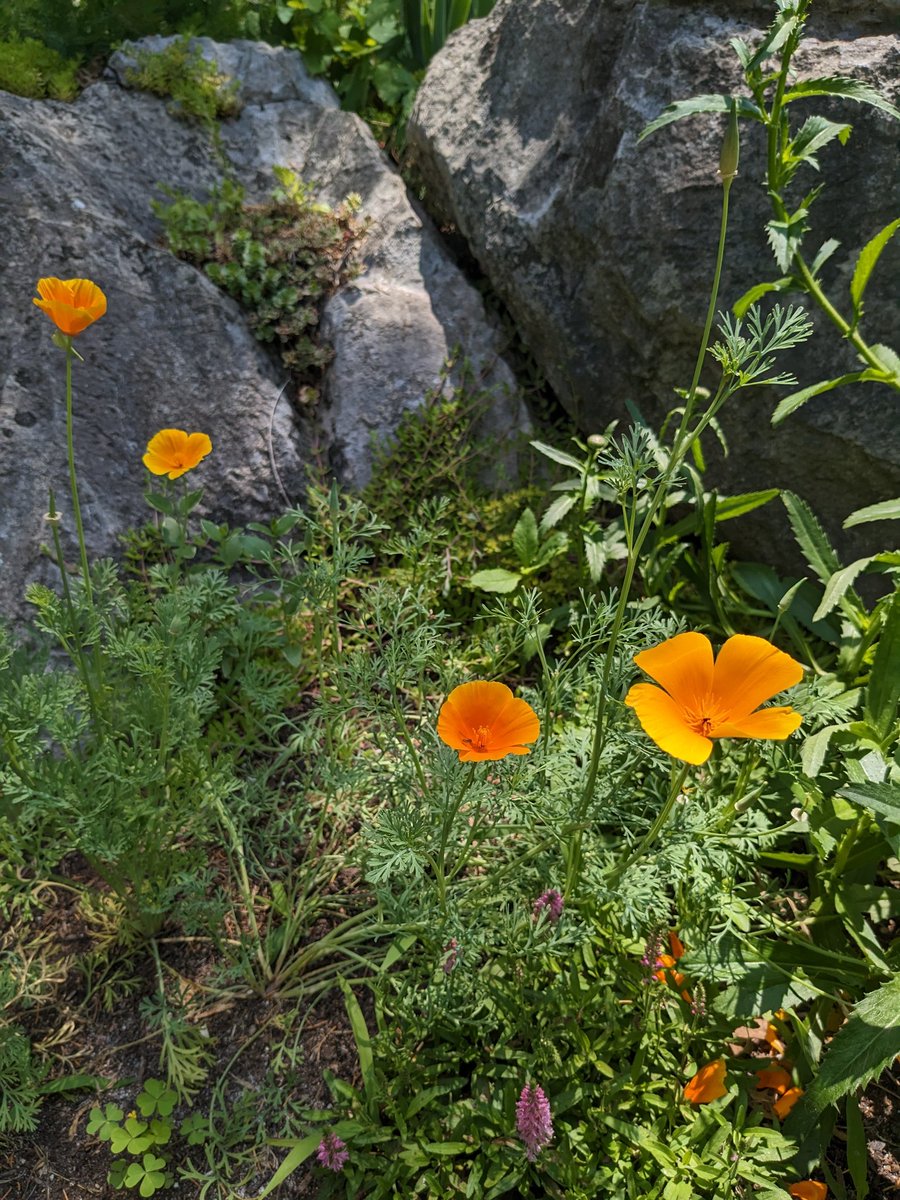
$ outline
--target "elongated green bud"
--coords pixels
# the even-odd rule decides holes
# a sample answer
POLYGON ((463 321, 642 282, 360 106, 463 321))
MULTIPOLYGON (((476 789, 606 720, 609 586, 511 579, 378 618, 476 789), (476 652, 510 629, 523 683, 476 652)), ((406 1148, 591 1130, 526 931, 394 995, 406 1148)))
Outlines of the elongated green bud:
POLYGON ((729 116, 727 129, 720 156, 719 173, 723 183, 729 182, 737 176, 740 152, 740 140, 738 126, 738 118, 736 101, 732 100, 729 116))

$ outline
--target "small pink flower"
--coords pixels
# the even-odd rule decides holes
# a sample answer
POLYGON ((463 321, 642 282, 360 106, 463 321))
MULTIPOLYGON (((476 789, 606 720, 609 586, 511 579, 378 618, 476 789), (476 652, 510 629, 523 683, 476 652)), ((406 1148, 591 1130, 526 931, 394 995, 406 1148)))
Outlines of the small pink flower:
POLYGON ((528 1161, 534 1161, 540 1152, 552 1141, 554 1134, 550 1106, 543 1089, 538 1085, 525 1085, 516 1106, 517 1117, 516 1122, 517 1131, 526 1148, 528 1161))
POLYGON ((349 1153, 343 1140, 328 1132, 322 1140, 317 1150, 317 1161, 323 1167, 338 1173, 342 1170, 349 1158, 349 1153))
POLYGON ((563 896, 557 888, 546 891, 534 901, 533 910, 533 915, 536 920, 546 908, 548 921, 555 924, 562 915, 564 904, 563 896))

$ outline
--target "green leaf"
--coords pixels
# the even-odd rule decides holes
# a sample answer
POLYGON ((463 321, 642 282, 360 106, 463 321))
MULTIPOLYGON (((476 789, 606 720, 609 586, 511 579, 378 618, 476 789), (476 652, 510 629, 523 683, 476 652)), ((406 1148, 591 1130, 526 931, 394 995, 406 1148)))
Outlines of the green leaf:
POLYGON ((513 592, 522 580, 522 575, 500 568, 493 568, 476 572, 470 579, 470 586, 489 592, 506 594, 513 592))
POLYGON ((851 125, 833 122, 819 115, 815 115, 807 119, 787 147, 788 153, 798 161, 805 161, 817 167, 814 156, 817 151, 836 138, 845 146, 851 132, 851 125))
POLYGON ((851 77, 832 76, 802 81, 794 84, 785 93, 783 99, 785 104, 810 96, 828 95, 839 96, 869 105, 900 120, 900 109, 898 109, 873 88, 859 80, 851 77))
POLYGON ((900 217, 885 227, 869 241, 861 251, 856 262, 850 288, 855 316, 858 321, 862 313, 862 298, 870 276, 883 250, 900 226, 900 217))
POLYGON ((584 463, 566 452, 536 440, 531 440, 530 445, 543 455, 560 464, 575 470, 580 473, 582 472, 584 463))
POLYGON ((886 737, 895 719, 900 701, 900 592, 895 592, 887 608, 881 630, 866 693, 864 716, 879 732, 882 737, 886 737))
POLYGON ((344 978, 339 975, 338 982, 344 995, 346 1010, 349 1018, 357 1049, 365 1097, 370 1116, 375 1117, 376 1111, 377 1088, 371 1039, 362 1010, 350 986, 344 978))
POLYGON ((896 498, 865 507, 855 511, 848 516, 842 524, 845 529, 868 522, 891 519, 900 519, 900 498, 896 498))
POLYGON ((296 1143, 263 1190, 257 1195, 256 1200, 263 1200, 277 1188, 304 1162, 316 1151, 321 1140, 321 1133, 313 1133, 296 1143))
POLYGON ((784 490, 781 495, 796 539, 807 562, 823 584, 827 584, 831 577, 841 569, 841 564, 823 529, 805 501, 789 490, 784 490))
POLYGON ((716 522, 732 519, 752 511, 766 504, 780 495, 780 489, 772 488, 759 491, 731 496, 718 497, 715 512, 715 518, 716 522))
POLYGON ((864 1087, 873 1079, 878 1077, 900 1052, 900 975, 864 998, 835 1036, 814 1081, 788 1117, 784 1132, 801 1144, 816 1127, 822 1113, 842 1098, 864 1087))
POLYGON ((540 524, 540 533, 546 533, 564 518, 577 502, 577 496, 570 493, 559 497, 552 502, 543 515, 540 524))
POLYGON ((700 113, 729 113, 735 105, 739 117, 748 117, 759 121, 763 120, 762 112, 757 106, 745 97, 734 97, 723 94, 704 94, 670 104, 653 120, 646 125, 637 139, 639 143, 655 131, 678 120, 700 113))
POLYGON ((809 228, 806 222, 807 208, 801 208, 785 220, 771 220, 766 225, 767 236, 778 266, 784 272, 788 272, 795 253, 799 249, 803 236, 809 228))
POLYGON ((537 523, 534 513, 530 508, 526 508, 518 519, 512 534, 513 547, 522 566, 530 566, 538 556, 539 540, 537 523))
POLYGON ((775 54, 784 44, 798 26, 798 17, 788 9, 780 11, 773 21, 760 44, 747 64, 745 70, 751 71, 760 66, 765 59, 775 54))
MULTIPOLYGON (((900 356, 890 347, 883 344, 877 343, 870 346, 870 348, 884 365, 888 375, 887 381, 900 389, 900 356)), ((873 372, 872 378, 881 380, 883 376, 878 372, 873 372)))
POLYGON ((872 560, 873 555, 858 560, 835 573, 827 582, 822 600, 814 614, 813 620, 821 620, 832 611, 853 584, 856 578, 872 560))
POLYGON ((813 397, 831 390, 837 387, 857 382, 878 379, 877 374, 870 369, 851 373, 829 380, 825 380, 793 393, 782 399, 777 406, 771 418, 772 425, 777 425, 813 397))
POLYGON ((787 275, 777 280, 760 283, 753 286, 739 298, 731 308, 736 317, 741 318, 745 315, 749 308, 763 296, 772 291, 781 292, 796 284, 792 276, 787 275))
POLYGON ((815 278, 824 264, 840 246, 840 242, 835 239, 828 239, 823 243, 815 257, 810 267, 811 273, 815 278))

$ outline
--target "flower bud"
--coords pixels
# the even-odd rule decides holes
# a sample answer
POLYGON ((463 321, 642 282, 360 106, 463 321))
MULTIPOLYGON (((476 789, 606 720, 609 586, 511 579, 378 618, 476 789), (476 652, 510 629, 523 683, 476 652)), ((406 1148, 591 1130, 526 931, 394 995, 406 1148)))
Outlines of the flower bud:
POLYGON ((737 103, 732 99, 727 128, 720 156, 719 173, 723 183, 730 182, 738 173, 738 168, 740 152, 740 141, 738 125, 737 103))

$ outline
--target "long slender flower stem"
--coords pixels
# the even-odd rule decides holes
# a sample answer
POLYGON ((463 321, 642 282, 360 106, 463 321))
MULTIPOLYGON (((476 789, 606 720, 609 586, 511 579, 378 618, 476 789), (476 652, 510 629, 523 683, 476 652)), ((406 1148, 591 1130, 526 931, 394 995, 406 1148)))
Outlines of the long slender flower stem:
POLYGON ((446 887, 448 880, 447 875, 446 852, 452 826, 475 776, 476 763, 472 762, 464 776, 463 781, 455 800, 449 804, 442 822, 439 851, 436 860, 437 876, 441 908, 446 911, 446 887))
MULTIPOLYGON (((574 824, 580 827, 584 821, 595 787, 605 740, 607 699, 618 640, 620 635, 641 550, 664 501, 668 486, 699 430, 691 428, 699 382, 705 360, 715 314, 723 266, 728 220, 730 190, 733 179, 727 176, 723 181, 720 227, 713 281, 706 317, 691 384, 666 468, 660 477, 646 515, 631 546, 610 632, 599 689, 593 739, 588 769, 578 806, 574 815, 574 824)), ((581 872, 583 831, 579 828, 572 841, 567 865, 566 896, 570 897, 577 887, 581 872)), ((709 417, 708 412, 700 423, 705 427, 709 417)))
POLYGON ((667 823, 690 768, 690 764, 685 763, 676 771, 673 764, 672 776, 666 801, 657 816, 648 832, 623 862, 616 865, 606 878, 608 884, 614 883, 641 858, 655 841, 667 823))
POLYGON ((70 343, 66 348, 66 428, 68 467, 70 490, 80 555, 83 582, 89 606, 93 603, 92 587, 82 518, 78 494, 74 452, 73 426, 72 379, 72 360, 76 353, 70 343))

